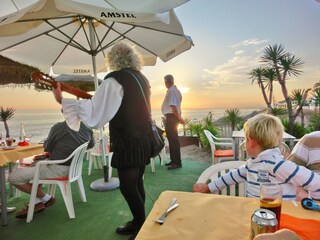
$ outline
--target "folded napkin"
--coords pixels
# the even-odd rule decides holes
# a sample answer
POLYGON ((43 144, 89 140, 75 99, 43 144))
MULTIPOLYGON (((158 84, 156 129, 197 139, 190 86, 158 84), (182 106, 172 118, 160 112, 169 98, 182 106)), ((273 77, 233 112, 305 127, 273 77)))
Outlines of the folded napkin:
POLYGON ((291 230, 293 231, 300 237, 304 240, 311 240, 320 239, 320 221, 311 219, 303 219, 295 217, 285 214, 281 214, 281 218, 280 229, 286 228, 291 230))

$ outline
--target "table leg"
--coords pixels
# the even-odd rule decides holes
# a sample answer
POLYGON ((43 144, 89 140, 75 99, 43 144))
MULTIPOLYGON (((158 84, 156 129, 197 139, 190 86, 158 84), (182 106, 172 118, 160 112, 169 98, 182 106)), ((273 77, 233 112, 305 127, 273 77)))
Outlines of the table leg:
POLYGON ((234 144, 234 157, 235 161, 238 161, 239 159, 239 139, 237 138, 233 138, 234 144))
POLYGON ((8 225, 7 212, 6 192, 5 179, 5 166, 0 166, 0 173, 1 191, 1 213, 2 225, 4 226, 8 225))
MULTIPOLYGON (((9 197, 13 197, 13 186, 10 182, 9 185, 9 197)), ((12 163, 9 163, 9 175, 12 171, 12 163)))

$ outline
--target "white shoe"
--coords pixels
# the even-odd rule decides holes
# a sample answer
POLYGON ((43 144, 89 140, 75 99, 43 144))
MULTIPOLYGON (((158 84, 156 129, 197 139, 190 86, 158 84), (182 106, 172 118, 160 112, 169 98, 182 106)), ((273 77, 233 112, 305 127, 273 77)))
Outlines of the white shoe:
MULTIPOLYGON (((16 207, 7 207, 7 213, 10 213, 16 211, 16 207)), ((0 213, 2 213, 1 206, 0 204, 0 213)))

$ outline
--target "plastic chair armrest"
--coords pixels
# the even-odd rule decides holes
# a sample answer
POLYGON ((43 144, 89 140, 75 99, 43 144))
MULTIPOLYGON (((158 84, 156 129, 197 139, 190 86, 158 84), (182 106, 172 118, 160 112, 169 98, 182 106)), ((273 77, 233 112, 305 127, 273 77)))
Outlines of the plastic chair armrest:
POLYGON ((224 141, 225 143, 225 141, 229 142, 233 142, 233 139, 231 138, 217 138, 218 141, 224 141))

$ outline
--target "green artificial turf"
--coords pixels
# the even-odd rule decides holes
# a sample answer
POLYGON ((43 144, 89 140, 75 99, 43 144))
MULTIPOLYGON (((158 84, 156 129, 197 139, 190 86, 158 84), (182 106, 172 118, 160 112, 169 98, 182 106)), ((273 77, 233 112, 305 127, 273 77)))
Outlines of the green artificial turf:
MULTIPOLYGON (((104 177, 101 169, 93 169, 91 176, 88 176, 88 161, 85 161, 83 167, 83 179, 85 187, 87 199, 86 203, 81 202, 76 184, 72 184, 73 197, 76 219, 69 219, 59 188, 56 191, 56 204, 35 215, 31 223, 26 223, 24 219, 15 219, 15 213, 8 214, 8 226, 0 226, 0 240, 64 240, 77 239, 121 240, 128 239, 128 236, 121 236, 115 233, 115 228, 131 219, 131 213, 126 203, 118 189, 102 192, 92 191, 90 188, 90 183, 104 177)), ((212 163, 203 163, 198 159, 186 158, 182 160, 183 168, 168 171, 165 166, 161 166, 158 159, 155 159, 156 172, 151 174, 151 166, 147 166, 144 178, 146 194, 146 213, 149 213, 155 200, 159 197, 160 193, 166 190, 185 191, 190 192, 199 175, 212 163)), ((7 197, 8 202, 8 206, 15 206, 19 211, 29 200, 29 194, 22 193, 21 198, 7 197)), ((114 168, 112 177, 118 177, 114 168)))

